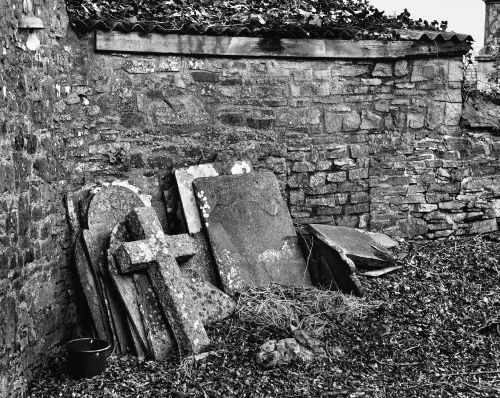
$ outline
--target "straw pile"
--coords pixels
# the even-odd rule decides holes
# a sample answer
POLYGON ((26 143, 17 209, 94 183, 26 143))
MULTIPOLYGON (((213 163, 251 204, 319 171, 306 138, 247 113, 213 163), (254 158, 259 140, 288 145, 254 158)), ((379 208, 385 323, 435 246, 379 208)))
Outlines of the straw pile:
POLYGON ((377 307, 379 303, 373 301, 369 303, 363 299, 344 295, 336 291, 322 290, 315 288, 282 286, 277 284, 273 284, 266 288, 254 287, 240 295, 237 308, 237 315, 241 321, 250 323, 262 329, 271 328, 286 332, 293 328, 312 330, 321 329, 329 325, 345 323, 356 318, 361 318, 371 310, 377 307))

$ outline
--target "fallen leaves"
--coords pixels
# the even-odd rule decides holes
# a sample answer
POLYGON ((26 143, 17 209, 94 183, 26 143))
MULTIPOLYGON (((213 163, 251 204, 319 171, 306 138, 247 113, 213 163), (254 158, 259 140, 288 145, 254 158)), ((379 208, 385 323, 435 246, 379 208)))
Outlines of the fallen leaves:
POLYGON ((398 263, 403 267, 399 272, 375 279, 363 278, 368 303, 380 300, 382 304, 369 311, 362 317, 354 317, 342 322, 331 316, 324 332, 325 345, 341 348, 345 355, 314 359, 312 363, 288 365, 267 370, 258 365, 255 359, 261 345, 268 339, 278 340, 294 336, 279 324, 264 326, 260 317, 257 324, 250 317, 240 318, 236 315, 207 329, 212 342, 211 354, 197 360, 183 360, 180 367, 178 358, 171 358, 163 362, 140 361, 131 357, 113 357, 105 374, 91 379, 78 381, 68 379, 63 373, 63 363, 60 359, 31 385, 28 397, 167 397, 171 396, 200 397, 229 396, 240 397, 408 397, 494 397, 500 395, 500 335, 497 326, 500 303, 500 277, 498 266, 500 247, 499 233, 489 235, 412 243, 405 259, 398 263))

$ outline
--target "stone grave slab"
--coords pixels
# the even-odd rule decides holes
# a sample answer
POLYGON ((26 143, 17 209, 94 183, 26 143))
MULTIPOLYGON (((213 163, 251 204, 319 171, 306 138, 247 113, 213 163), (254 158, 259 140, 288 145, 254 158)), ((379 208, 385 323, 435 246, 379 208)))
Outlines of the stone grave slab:
POLYGON ((393 264, 394 260, 391 253, 384 247, 379 244, 367 233, 361 230, 345 227, 317 224, 310 224, 308 227, 310 231, 316 235, 321 235, 342 249, 345 254, 359 267, 378 268, 387 267, 393 264))
POLYGON ((244 291, 249 285, 266 286, 273 282, 291 286, 311 286, 309 274, 306 269, 306 265, 298 246, 296 233, 287 207, 280 193, 278 181, 272 172, 263 172, 238 175, 225 175, 195 179, 193 184, 199 206, 224 289, 229 294, 244 291))
POLYGON ((218 274, 210 254, 210 249, 208 241, 205 235, 201 232, 191 235, 197 248, 194 256, 179 265, 185 278, 193 282, 206 282, 218 288, 222 289, 222 288, 218 274))
POLYGON ((140 273, 134 276, 121 274, 118 269, 113 254, 124 243, 130 239, 124 220, 116 225, 111 234, 110 243, 108 253, 108 264, 109 272, 114 284, 120 295, 128 315, 129 323, 131 330, 135 336, 136 350, 144 349, 146 355, 158 360, 164 358, 171 350, 175 348, 175 343, 171 335, 171 331, 164 317, 161 313, 161 309, 155 295, 151 294, 151 288, 148 277, 145 273, 140 273))
POLYGON ((137 338, 131 329, 120 301, 119 294, 111 288, 111 277, 104 263, 107 259, 105 252, 108 246, 112 230, 118 221, 123 220, 128 212, 134 208, 149 205, 149 199, 145 196, 140 194, 140 190, 124 181, 116 181, 109 185, 95 188, 90 199, 80 206, 85 213, 87 217, 82 217, 86 222, 88 229, 82 231, 90 261, 90 266, 95 277, 95 283, 99 287, 98 291, 100 299, 106 309, 113 334, 113 339, 117 346, 116 351, 123 354, 132 352, 134 348, 139 357, 144 348, 136 344, 137 338))
POLYGON ((108 320, 106 310, 101 302, 96 279, 93 274, 88 261, 84 244, 82 237, 78 237, 75 244, 74 254, 75 264, 80 282, 93 322, 93 329, 95 332, 97 338, 106 340, 107 339, 113 340, 112 337, 111 332, 108 327, 108 320))
POLYGON ((145 197, 140 195, 138 189, 130 185, 126 185, 122 182, 118 182, 119 185, 110 185, 101 189, 93 196, 88 209, 87 218, 88 229, 93 230, 104 230, 110 232, 119 221, 123 220, 126 215, 134 208, 139 207, 150 206, 149 200, 145 197))
POLYGON ((197 316, 202 320, 204 325, 209 325, 214 322, 224 319, 234 313, 236 305, 234 301, 229 296, 212 285, 204 281, 200 282, 188 282, 187 285, 188 290, 191 295, 191 299, 193 303, 193 308, 197 316))
POLYGON ((316 285, 327 289, 340 291, 346 294, 352 294, 358 296, 363 296, 363 291, 362 286, 356 274, 356 267, 352 260, 347 256, 343 249, 334 242, 315 230, 309 227, 312 235, 312 240, 309 249, 311 253, 309 266, 312 280, 316 285))
MULTIPOLYGON (((153 208, 149 207, 135 208, 126 217, 127 229, 133 241, 122 244, 113 254, 121 269, 126 271, 140 269, 141 264, 146 264, 144 274, 149 275, 149 280, 162 310, 172 330, 181 354, 188 353, 199 353, 209 344, 209 340, 201 320, 194 311, 187 285, 176 262, 176 249, 168 242, 176 237, 168 237, 164 234, 159 220, 153 208)), ((135 278, 142 273, 133 274, 135 278)), ((180 245, 177 249, 181 249, 180 245)))
POLYGON ((189 233, 193 234, 201 231, 202 225, 199 214, 194 193, 192 186, 193 182, 196 178, 216 176, 224 174, 242 174, 251 172, 252 170, 250 163, 243 161, 236 161, 238 162, 204 164, 192 166, 175 170, 175 175, 178 187, 180 199, 189 233))
MULTIPOLYGON (((127 310, 130 327, 140 346, 144 346, 144 351, 149 352, 151 356, 160 355, 175 348, 175 343, 171 335, 171 331, 165 318, 156 316, 159 310, 158 302, 154 296, 146 295, 149 301, 145 302, 138 296, 149 290, 137 287, 133 276, 120 273, 114 259, 113 254, 123 243, 131 240, 124 221, 115 226, 111 235, 108 253, 108 265, 114 283, 119 291, 127 310), (143 322, 146 322, 148 327, 155 324, 156 330, 147 333, 143 322)), ((192 281, 190 270, 181 270, 186 281, 189 293, 194 304, 194 308, 204 325, 208 325, 214 322, 225 318, 233 313, 235 309, 235 303, 231 298, 207 282, 198 280, 192 281)))
POLYGON ((95 277, 100 300, 102 301, 102 305, 106 310, 110 328, 111 326, 114 341, 117 346, 117 352, 124 354, 134 352, 134 345, 130 331, 126 321, 126 314, 123 308, 119 305, 120 299, 117 293, 114 289, 110 289, 112 282, 108 272, 104 264, 106 260, 106 251, 110 234, 102 231, 82 230, 83 236, 89 259, 89 265, 95 277))

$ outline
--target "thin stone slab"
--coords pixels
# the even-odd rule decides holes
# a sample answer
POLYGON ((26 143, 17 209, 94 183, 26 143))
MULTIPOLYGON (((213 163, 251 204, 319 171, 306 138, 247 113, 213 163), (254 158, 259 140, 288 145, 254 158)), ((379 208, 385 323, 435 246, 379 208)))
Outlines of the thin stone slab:
POLYGON ((161 309, 155 295, 151 293, 151 288, 148 276, 142 272, 135 275, 124 275, 120 273, 114 259, 114 253, 122 244, 130 239, 124 220, 116 225, 111 234, 110 243, 108 253, 108 267, 111 278, 121 297, 127 312, 131 330, 135 336, 136 348, 138 351, 142 348, 146 355, 157 360, 163 359, 167 354, 175 348, 175 342, 171 334, 171 331, 165 319, 161 313, 161 309))
POLYGON ((120 303, 119 297, 113 288, 111 279, 104 264, 106 260, 106 249, 108 244, 109 236, 108 232, 87 230, 83 230, 83 237, 87 249, 90 266, 96 279, 96 283, 102 305, 106 309, 107 317, 112 333, 112 337, 115 344, 115 352, 122 354, 127 354, 135 352, 134 343, 126 320, 125 313, 120 303))
POLYGON ((106 340, 112 338, 111 332, 108 326, 108 321, 106 311, 100 298, 96 280, 93 274, 86 255, 84 243, 82 237, 80 237, 76 240, 75 253, 75 264, 80 282, 93 322, 93 329, 95 332, 97 338, 106 340))
POLYGON ((100 190, 93 196, 88 209, 87 216, 88 229, 95 230, 104 230, 110 232, 119 221, 123 220, 126 215, 132 210, 137 207, 150 206, 149 200, 143 196, 139 194, 139 190, 130 185, 128 186, 120 184, 121 185, 110 185, 100 190))
POLYGON ((193 182, 196 178, 216 176, 226 174, 239 174, 248 173, 252 171, 250 163, 243 161, 226 163, 214 163, 197 165, 186 168, 182 168, 175 170, 175 175, 178 187, 180 199, 189 233, 193 234, 201 231, 202 225, 199 214, 194 193, 192 186, 193 182))
POLYGON ((376 241, 367 233, 361 230, 345 227, 317 224, 310 224, 308 227, 310 231, 316 235, 321 235, 342 249, 345 254, 359 267, 380 268, 389 266, 395 262, 391 253, 376 241))
POLYGON ((298 247, 297 236, 288 210, 280 193, 278 181, 272 172, 231 175, 196 179, 193 184, 203 221, 208 232, 209 239, 224 290, 230 294, 246 290, 251 285, 264 287, 273 282, 291 286, 310 286, 311 284, 304 259, 298 247))
MULTIPOLYGON (((126 218, 127 229, 133 242, 140 241, 141 245, 148 247, 148 251, 155 253, 154 262, 148 261, 149 265, 145 271, 155 292, 163 312, 172 330, 181 354, 188 353, 199 353, 209 344, 209 340, 201 320, 193 309, 193 304, 191 300, 187 285, 175 260, 176 254, 172 249, 172 245, 168 244, 168 239, 175 239, 175 237, 166 238, 154 209, 149 207, 135 209, 128 214, 126 218)), ((114 256, 117 262, 131 263, 130 258, 141 258, 137 254, 138 246, 132 247, 124 244, 115 251, 114 256)), ((134 277, 141 274, 137 273, 134 277)))
POLYGON ((222 290, 220 279, 212 259, 210 251, 209 243, 205 235, 201 232, 192 235, 196 248, 196 254, 185 262, 179 264, 179 265, 184 276, 191 281, 206 282, 222 290))
POLYGON ((141 194, 140 189, 124 181, 115 181, 109 185, 94 188, 92 198, 85 204, 81 204, 82 211, 84 211, 83 218, 88 228, 84 233, 88 250, 91 258, 91 262, 97 282, 101 287, 100 291, 101 301, 105 302, 109 320, 113 330, 114 338, 117 344, 117 353, 129 353, 134 350, 140 357, 144 347, 136 344, 138 339, 130 329, 120 301, 120 295, 111 289, 112 283, 108 268, 103 264, 107 259, 105 252, 108 246, 112 230, 118 221, 123 220, 130 210, 134 208, 146 206, 150 204, 149 198, 141 194))
POLYGON ((312 238, 312 245, 309 246, 310 254, 310 261, 309 266, 312 279, 315 285, 327 289, 340 291, 345 294, 350 294, 358 296, 363 296, 363 291, 362 286, 356 274, 356 267, 352 260, 348 257, 342 248, 322 234, 311 228, 312 238))
POLYGON ((187 281, 187 287, 193 303, 193 308, 198 317, 202 320, 204 325, 209 325, 215 322, 226 318, 234 313, 236 305, 234 301, 229 296, 207 282, 193 282, 187 281))

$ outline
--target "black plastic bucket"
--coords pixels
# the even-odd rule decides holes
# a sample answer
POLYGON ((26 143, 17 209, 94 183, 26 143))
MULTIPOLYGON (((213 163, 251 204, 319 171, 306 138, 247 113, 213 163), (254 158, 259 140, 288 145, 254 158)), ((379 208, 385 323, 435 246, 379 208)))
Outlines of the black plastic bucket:
POLYGON ((91 338, 81 338, 72 340, 66 344, 68 355, 68 374, 74 378, 89 378, 102 373, 106 366, 108 356, 111 354, 111 346, 107 341, 91 338))

